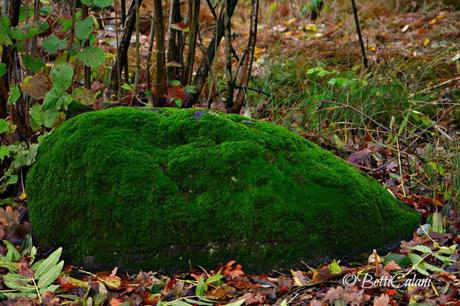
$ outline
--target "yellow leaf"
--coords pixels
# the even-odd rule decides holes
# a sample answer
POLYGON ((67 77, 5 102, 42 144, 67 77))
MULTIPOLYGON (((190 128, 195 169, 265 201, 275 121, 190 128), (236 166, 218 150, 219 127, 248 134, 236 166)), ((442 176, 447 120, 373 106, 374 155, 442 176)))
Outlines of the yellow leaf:
POLYGON ((368 50, 372 52, 376 52, 377 48, 376 50, 376 46, 370 46, 369 45, 368 50))
POLYGON ((423 41, 423 46, 426 47, 430 44, 430 39, 429 38, 425 38, 423 41))
POLYGON ((305 30, 315 32, 317 31, 317 26, 313 24, 307 24, 304 28, 305 30))
POLYGON ((19 200, 22 201, 23 201, 27 198, 27 194, 24 192, 22 192, 19 196, 19 200))
POLYGON ((291 18, 293 19, 290 19, 284 22, 285 26, 288 27, 292 25, 297 21, 296 18, 291 18))

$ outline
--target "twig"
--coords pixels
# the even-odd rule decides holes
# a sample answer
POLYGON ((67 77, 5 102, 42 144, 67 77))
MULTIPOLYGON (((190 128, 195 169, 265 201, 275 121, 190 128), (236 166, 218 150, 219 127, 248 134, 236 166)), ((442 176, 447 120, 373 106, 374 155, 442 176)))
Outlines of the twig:
MULTIPOLYGON (((432 86, 424 89, 417 93, 418 94, 420 94, 425 93, 438 88, 449 84, 458 81, 460 81, 460 76, 450 79, 438 84, 432 86)), ((415 95, 415 93, 414 92, 411 96, 411 97, 415 95)))
POLYGON ((138 85, 140 74, 140 43, 139 22, 139 6, 137 3, 140 0, 132 0, 136 2, 136 13, 135 31, 136 43, 135 47, 136 55, 136 64, 135 77, 133 90, 133 94, 131 95, 131 99, 129 105, 132 106, 133 104, 133 98, 137 93, 138 85))
POLYGON ((359 20, 355 0, 351 0, 353 13, 356 27, 357 32, 359 40, 362 56, 363 64, 365 68, 368 68, 368 62, 365 51, 364 44, 361 32, 359 20))

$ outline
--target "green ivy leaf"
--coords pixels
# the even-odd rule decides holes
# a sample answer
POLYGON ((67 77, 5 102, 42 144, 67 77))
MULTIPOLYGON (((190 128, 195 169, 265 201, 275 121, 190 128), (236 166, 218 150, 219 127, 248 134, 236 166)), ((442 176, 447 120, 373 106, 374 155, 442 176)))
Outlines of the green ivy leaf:
POLYGON ((21 96, 21 92, 19 87, 20 86, 16 85, 15 86, 11 88, 9 97, 8 98, 8 104, 11 105, 15 105, 15 104, 21 96))
POLYGON ((44 122, 44 118, 42 110, 42 105, 38 104, 34 104, 30 109, 29 113, 30 115, 30 120, 32 128, 34 131, 38 130, 42 126, 44 122))
POLYGON ((43 40, 42 45, 45 51, 50 54, 58 54, 56 53, 60 50, 66 49, 65 48, 67 44, 66 40, 62 40, 53 34, 43 40))
POLYGON ((112 5, 112 0, 81 0, 81 3, 87 6, 91 6, 100 8, 104 8, 108 7, 112 5))
POLYGON ((51 6, 44 6, 40 8, 40 14, 46 16, 52 13, 53 11, 53 7, 51 6))
POLYGON ((0 119, 0 135, 8 132, 9 130, 9 126, 8 122, 4 119, 0 119))
POLYGON ((36 73, 43 69, 45 66, 45 65, 42 59, 37 57, 34 57, 30 55, 25 55, 23 58, 23 60, 25 68, 34 73, 36 73))
POLYGON ((105 54, 103 50, 99 48, 92 47, 84 49, 82 52, 79 53, 78 57, 83 63, 86 66, 93 68, 97 67, 105 63, 105 54))
POLYGON ((54 90, 55 89, 63 92, 66 91, 71 85, 74 71, 73 70, 68 64, 64 63, 60 63, 53 66, 51 70, 51 78, 54 90))
POLYGON ((81 3, 87 6, 92 6, 93 4, 93 0, 81 0, 81 3))
POLYGON ((5 75, 6 71, 6 64, 4 63, 0 63, 0 77, 4 75, 5 75))
POLYGON ((104 8, 108 7, 112 5, 112 0, 93 0, 92 3, 93 1, 93 6, 95 6, 99 8, 104 8))
POLYGON ((0 146, 0 162, 3 162, 4 158, 9 156, 9 151, 7 146, 0 146))
POLYGON ((4 46, 8 46, 12 45, 12 41, 9 35, 8 31, 10 23, 8 18, 9 17, 5 16, 0 19, 0 45, 4 46))
POLYGON ((37 21, 33 23, 15 27, 14 28, 10 28, 10 37, 17 40, 25 40, 30 39, 44 32, 49 28, 49 24, 47 22, 43 21, 37 21))
POLYGON ((83 40, 83 41, 88 39, 92 31, 93 25, 93 18, 89 16, 82 21, 81 20, 76 23, 76 25, 75 34, 78 39, 83 40))
POLYGON ((60 17, 58 20, 58 22, 62 27, 61 31, 64 32, 66 32, 70 30, 72 26, 72 18, 68 18, 60 17))

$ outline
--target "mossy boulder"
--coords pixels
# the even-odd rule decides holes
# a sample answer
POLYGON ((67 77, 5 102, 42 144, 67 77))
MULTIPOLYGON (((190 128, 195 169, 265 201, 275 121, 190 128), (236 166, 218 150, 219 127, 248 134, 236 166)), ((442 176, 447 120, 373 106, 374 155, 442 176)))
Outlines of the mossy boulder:
POLYGON ((119 266, 128 270, 145 269, 184 270, 191 264, 213 267, 220 262, 235 259, 250 271, 292 267, 303 261, 314 263, 333 258, 341 258, 377 248, 388 247, 410 236, 420 220, 418 214, 398 201, 375 180, 360 172, 337 157, 284 128, 270 123, 204 110, 114 108, 107 110, 82 114, 65 122, 48 136, 40 146, 37 159, 28 176, 29 209, 34 234, 40 245, 54 247, 63 246, 73 263, 99 269, 119 266))

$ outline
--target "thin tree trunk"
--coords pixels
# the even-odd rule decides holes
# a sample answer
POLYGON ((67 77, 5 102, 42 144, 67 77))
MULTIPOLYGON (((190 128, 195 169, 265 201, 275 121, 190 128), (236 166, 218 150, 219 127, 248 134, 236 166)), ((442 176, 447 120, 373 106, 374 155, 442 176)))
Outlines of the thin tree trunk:
MULTIPOLYGON (((129 83, 129 67, 127 58, 127 54, 126 54, 123 61, 125 64, 119 68, 121 72, 124 68, 125 83, 129 83)), ((127 16, 126 15, 126 2, 125 0, 121 0, 121 20, 122 28, 126 27, 125 26, 127 16)))
POLYGON ((180 8, 180 0, 171 0, 170 15, 169 19, 168 40, 168 50, 167 55, 168 63, 170 63, 169 67, 167 67, 168 72, 168 76, 170 80, 175 80, 180 79, 180 71, 179 67, 176 67, 176 64, 182 64, 181 44, 182 38, 182 32, 173 28, 172 25, 180 23, 182 20, 180 8))
MULTIPOLYGON (((19 57, 15 45, 14 39, 12 46, 4 48, 1 61, 7 65, 7 73, 3 79, 5 87, 8 91, 10 88, 10 81, 14 84, 19 84, 22 80, 19 62, 19 57)), ((11 119, 17 126, 17 130, 21 139, 27 139, 27 136, 30 132, 30 128, 28 118, 28 105, 26 100, 21 96, 16 103, 17 104, 9 106, 11 119)), ((10 9, 9 14, 11 27, 17 26, 19 22, 20 7, 21 3, 20 0, 13 0, 10 4, 10 9)))
POLYGON ((146 65, 146 76, 147 90, 152 90, 151 73, 150 75, 151 66, 152 54, 155 36, 155 24, 154 13, 152 10, 151 22, 149 38, 149 44, 147 56, 146 65))
POLYGON ((356 27, 357 33, 359 40, 362 57, 364 67, 367 68, 368 68, 368 61, 366 55, 364 44, 361 32, 360 26, 357 9, 356 5, 355 0, 351 0, 353 13, 356 27))
MULTIPOLYGON (((119 83, 118 81, 121 79, 121 67, 124 67, 125 64, 127 64, 127 56, 128 50, 130 43, 132 34, 135 26, 136 12, 136 1, 132 1, 132 2, 127 15, 123 35, 119 47, 118 47, 116 60, 112 68, 111 81, 112 86, 112 90, 118 91, 119 83), (120 67, 120 69, 117 68, 120 67)), ((142 0, 138 0, 138 5, 141 5, 142 0)))
POLYGON ((246 88, 248 87, 251 75, 252 67, 253 63, 257 39, 258 15, 259 7, 259 0, 252 0, 251 11, 250 30, 250 34, 248 40, 247 55, 247 59, 242 59, 247 61, 247 65, 242 65, 241 69, 244 69, 240 82, 242 88, 238 91, 236 99, 234 104, 231 110, 232 113, 239 113, 244 104, 246 88))
MULTIPOLYGON (((85 65, 84 68, 84 84, 85 88, 90 89, 91 85, 91 68, 85 65)), ((82 18, 84 19, 89 16, 88 12, 88 8, 86 5, 82 5, 82 18)), ((84 42, 84 47, 89 47, 89 40, 88 40, 84 42)))
POLYGON ((165 45, 164 20, 163 21, 162 0, 154 0, 155 27, 156 52, 157 56, 156 86, 156 93, 154 96, 154 106, 159 106, 163 104, 164 100, 167 95, 167 75, 166 68, 165 45))
POLYGON ((194 63, 195 61, 196 46, 198 37, 199 25, 200 0, 189 0, 189 15, 188 19, 189 26, 188 51, 186 65, 183 80, 184 85, 188 85, 192 80, 194 63))
POLYGON ((231 109, 233 106, 233 101, 234 87, 232 69, 232 50, 231 23, 231 18, 229 15, 229 10, 230 0, 225 0, 225 9, 224 7, 225 21, 224 33, 225 39, 225 61, 226 91, 226 101, 225 101, 227 109, 231 109))
MULTIPOLYGON (((135 74, 134 87, 130 102, 131 103, 128 104, 133 105, 133 101, 137 93, 140 73, 140 43, 139 22, 139 5, 136 5, 136 17, 135 28, 136 34, 135 32, 136 42, 136 70, 135 74)), ((140 0, 132 0, 136 2, 140 0)))
MULTIPOLYGON (((72 21, 71 30, 68 43, 67 52, 67 62, 69 62, 70 58, 70 54, 74 40, 75 31, 76 17, 76 11, 77 1, 79 0, 73 0, 72 9, 72 21)), ((39 0, 34 0, 37 1, 39 0)))
MULTIPOLYGON (((225 14, 223 12, 219 17, 216 26, 217 27, 213 37, 210 42, 203 60, 196 74, 194 84, 195 84, 196 90, 194 94, 190 95, 185 103, 186 107, 191 107, 197 101, 202 90, 206 82, 209 72, 210 68, 215 56, 216 51, 224 35, 225 18, 225 14)), ((232 17, 236 6, 239 0, 231 0, 228 9, 228 16, 232 17)))

